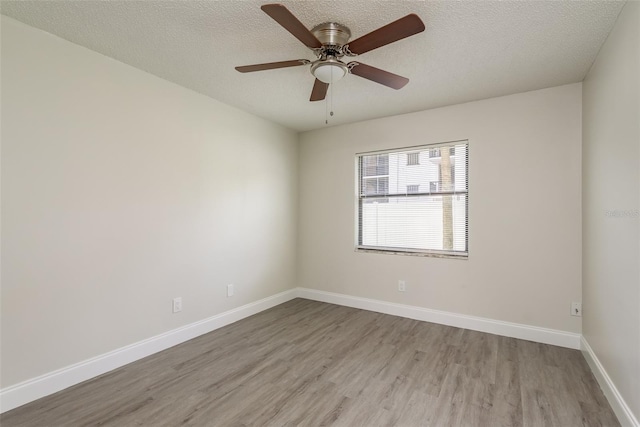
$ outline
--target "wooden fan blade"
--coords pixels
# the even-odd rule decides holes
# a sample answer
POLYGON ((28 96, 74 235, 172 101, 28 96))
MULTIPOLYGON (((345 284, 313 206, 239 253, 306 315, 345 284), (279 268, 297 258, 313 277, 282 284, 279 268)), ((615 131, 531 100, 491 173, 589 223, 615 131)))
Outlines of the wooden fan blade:
POLYGON ((282 68, 304 65, 310 62, 307 60, 302 59, 300 60, 295 60, 267 63, 235 67, 236 70, 242 73, 282 68))
POLYGON ((410 14, 365 35, 349 43, 348 47, 351 52, 355 54, 361 54, 416 34, 425 30, 425 25, 416 14, 410 14))
POLYGON ((405 86, 409 81, 409 79, 371 66, 357 62, 353 62, 348 65, 355 64, 351 69, 350 73, 397 90, 405 86))
POLYGON ((322 43, 284 6, 280 4, 267 4, 260 7, 262 10, 299 40, 308 47, 312 49, 322 47, 322 43))
POLYGON ((317 101, 324 100, 329 86, 329 84, 323 82, 318 79, 316 79, 313 87, 310 99, 310 101, 317 101))

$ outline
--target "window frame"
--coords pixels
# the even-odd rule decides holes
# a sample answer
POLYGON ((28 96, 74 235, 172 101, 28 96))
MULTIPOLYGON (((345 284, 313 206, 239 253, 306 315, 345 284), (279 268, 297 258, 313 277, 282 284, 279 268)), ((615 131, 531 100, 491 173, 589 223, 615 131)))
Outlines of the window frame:
MULTIPOLYGON (((425 144, 389 149, 355 153, 355 229, 355 252, 431 257, 440 258, 468 259, 469 253, 469 173, 470 143, 468 139, 443 142, 431 144, 425 144), (456 191, 432 193, 429 191, 429 196, 444 196, 448 195, 455 196, 465 195, 465 208, 466 212, 465 225, 465 251, 423 249, 392 247, 360 245, 362 234, 362 221, 360 220, 361 208, 364 199, 360 196, 360 160, 362 156, 386 154, 424 150, 429 151, 456 144, 461 145, 466 145, 466 160, 465 169, 466 191, 456 191)), ((388 200, 395 197, 424 196, 423 193, 384 196, 388 200)), ((405 165, 405 167, 414 165, 405 165)))

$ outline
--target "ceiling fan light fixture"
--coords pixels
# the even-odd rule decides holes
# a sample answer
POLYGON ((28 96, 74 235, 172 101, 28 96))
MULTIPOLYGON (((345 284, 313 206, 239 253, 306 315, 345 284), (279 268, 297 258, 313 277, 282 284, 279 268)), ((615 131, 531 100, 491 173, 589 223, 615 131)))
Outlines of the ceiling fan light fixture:
POLYGON ((347 65, 340 61, 335 59, 329 59, 313 62, 311 69, 311 73, 319 80, 327 84, 333 83, 341 79, 348 73, 348 69, 347 65))

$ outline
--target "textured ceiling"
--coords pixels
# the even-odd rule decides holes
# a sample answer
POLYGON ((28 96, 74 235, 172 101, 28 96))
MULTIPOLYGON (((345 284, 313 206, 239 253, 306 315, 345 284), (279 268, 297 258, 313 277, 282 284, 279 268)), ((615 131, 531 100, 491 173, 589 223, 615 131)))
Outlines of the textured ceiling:
POLYGON ((307 28, 328 21, 340 22, 350 28, 354 39, 409 13, 416 13, 425 23, 427 31, 357 57, 358 61, 410 78, 409 84, 399 92, 351 74, 332 85, 325 102, 308 102, 314 79, 306 66, 242 74, 234 70, 234 66, 303 58, 314 59, 313 53, 259 9, 266 1, 2 1, 0 5, 3 14, 223 102, 300 131, 323 127, 328 106, 335 112, 328 125, 333 125, 398 114, 581 81, 584 77, 613 25, 624 2, 596 1, 385 1, 361 0, 325 1, 281 1, 307 28))

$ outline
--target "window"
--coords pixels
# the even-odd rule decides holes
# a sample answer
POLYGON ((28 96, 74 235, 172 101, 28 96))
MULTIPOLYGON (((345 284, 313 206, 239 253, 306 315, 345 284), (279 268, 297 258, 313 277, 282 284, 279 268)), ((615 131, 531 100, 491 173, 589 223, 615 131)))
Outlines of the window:
POLYGON ((410 194, 419 193, 419 184, 417 185, 407 185, 407 194, 410 194))
MULTIPOLYGON (((429 158, 436 158, 440 157, 440 148, 433 148, 429 150, 429 158)), ((450 147, 449 150, 450 155, 454 155, 454 147, 450 147)))
MULTIPOLYGON (((388 154, 374 154, 376 155, 371 155, 362 160, 361 171, 361 189, 364 195, 369 196, 383 196, 388 193, 389 171, 389 158, 388 154)), ((387 200, 379 199, 380 202, 385 202, 387 200)))
POLYGON ((388 193, 388 177, 365 177, 363 181, 365 194, 368 196, 379 195, 384 195, 388 193))
POLYGON ((457 256, 467 257, 468 250, 468 141, 459 141, 450 143, 381 152, 358 154, 357 159, 358 192, 357 205, 357 250, 364 250, 457 256), (420 159, 422 154, 426 160, 421 164, 413 161, 420 159))
POLYGON ((374 176, 388 176, 389 172, 389 158, 388 154, 373 154, 375 155, 370 155, 363 159, 363 176, 369 177, 374 176))
POLYGON ((407 153, 407 164, 408 166, 413 165, 419 165, 419 152, 410 152, 412 153, 407 153))

